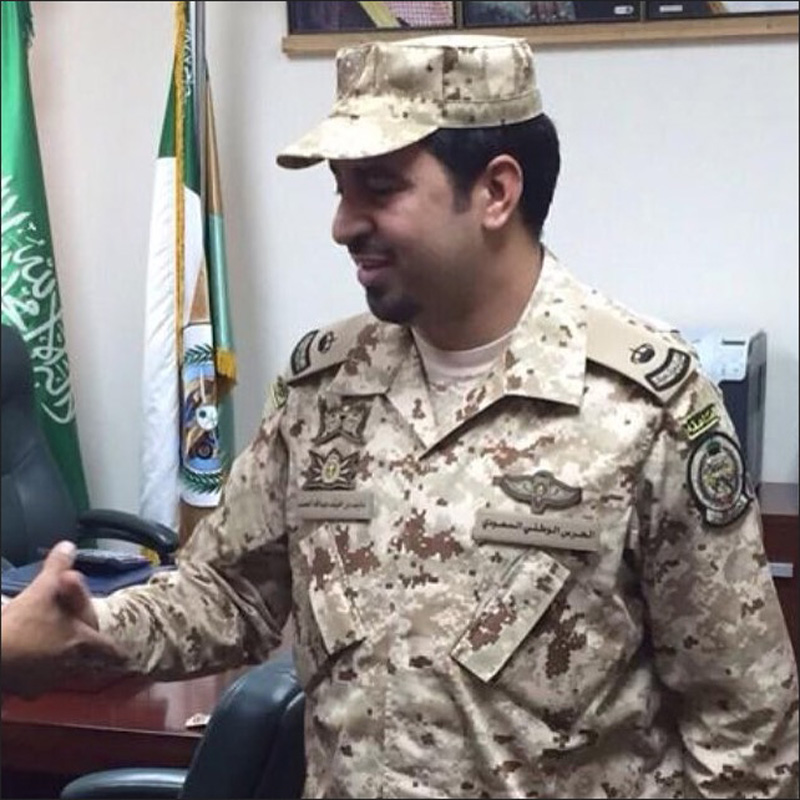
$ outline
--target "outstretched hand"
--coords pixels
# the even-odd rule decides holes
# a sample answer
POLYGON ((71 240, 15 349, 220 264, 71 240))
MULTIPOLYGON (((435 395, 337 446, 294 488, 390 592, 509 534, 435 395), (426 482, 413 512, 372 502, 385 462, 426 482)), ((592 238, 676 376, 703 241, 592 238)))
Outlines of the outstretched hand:
POLYGON ((79 573, 72 569, 76 549, 72 542, 62 541, 53 547, 44 562, 41 571, 26 589, 2 608, 2 691, 30 697, 57 686, 67 679, 90 669, 112 669, 123 665, 124 657, 109 638, 98 632, 98 621, 92 605, 91 597, 79 573))

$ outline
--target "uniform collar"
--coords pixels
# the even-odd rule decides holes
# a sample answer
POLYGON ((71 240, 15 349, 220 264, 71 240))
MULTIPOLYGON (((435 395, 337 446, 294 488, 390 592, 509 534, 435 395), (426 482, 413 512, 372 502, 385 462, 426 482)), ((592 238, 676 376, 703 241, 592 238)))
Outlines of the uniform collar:
POLYGON ((549 251, 545 250, 541 272, 528 303, 512 335, 502 360, 487 377, 478 395, 465 403, 452 420, 434 423, 422 364, 410 331, 405 327, 378 321, 373 318, 361 329, 351 350, 328 388, 328 392, 344 397, 385 394, 413 428, 424 445, 430 447, 465 421, 505 396, 523 397, 578 407, 582 398, 586 368, 587 330, 586 290, 557 260, 549 251))

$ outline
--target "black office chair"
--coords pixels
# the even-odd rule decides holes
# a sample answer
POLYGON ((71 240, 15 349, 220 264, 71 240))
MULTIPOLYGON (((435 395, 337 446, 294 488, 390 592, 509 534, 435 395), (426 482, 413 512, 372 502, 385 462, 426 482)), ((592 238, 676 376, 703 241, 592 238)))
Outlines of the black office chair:
POLYGON ((225 692, 216 707, 187 770, 162 768, 121 768, 88 774, 69 783, 61 792, 61 800, 91 800, 98 798, 150 800, 156 798, 210 799, 225 798, 297 798, 301 797, 305 775, 304 734, 304 697, 290 657, 283 655, 251 669, 238 678, 225 692))
POLYGON ((171 563, 178 541, 177 533, 168 527, 120 511, 96 509, 78 514, 40 425, 35 406, 33 368, 26 344, 16 329, 3 323, 2 327, 0 368, 2 404, 1 455, 2 467, 1 540, 3 567, 20 566, 36 561, 58 540, 69 537, 80 546, 100 538, 126 540, 153 549, 163 563, 171 563))

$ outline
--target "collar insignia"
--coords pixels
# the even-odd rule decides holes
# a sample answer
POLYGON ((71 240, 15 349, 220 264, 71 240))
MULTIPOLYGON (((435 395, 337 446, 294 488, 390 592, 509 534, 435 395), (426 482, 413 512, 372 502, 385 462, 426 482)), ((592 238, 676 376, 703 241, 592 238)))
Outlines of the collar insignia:
POLYGON ((319 403, 320 411, 320 426, 317 434, 313 441, 315 445, 322 445, 341 436, 356 445, 366 445, 363 434, 369 412, 369 405, 363 402, 359 403, 346 403, 340 406, 329 407, 324 399, 320 399, 319 403))
POLYGON ((505 475, 496 480, 501 489, 511 498, 529 504, 532 512, 536 514, 542 514, 547 508, 562 509, 580 504, 582 498, 582 489, 578 487, 572 487, 559 480, 549 471, 541 470, 529 475, 510 476, 505 475))

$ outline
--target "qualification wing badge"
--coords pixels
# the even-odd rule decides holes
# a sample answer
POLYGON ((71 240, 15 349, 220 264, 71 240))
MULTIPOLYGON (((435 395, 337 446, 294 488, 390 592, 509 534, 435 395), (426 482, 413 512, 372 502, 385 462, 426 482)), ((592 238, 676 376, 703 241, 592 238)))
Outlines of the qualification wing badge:
POLYGON ((563 509, 580 504, 582 497, 582 489, 578 487, 572 487, 557 479, 550 471, 540 470, 531 475, 510 476, 505 474, 495 481, 505 493, 514 500, 528 503, 533 514, 541 514, 548 509, 563 509))

